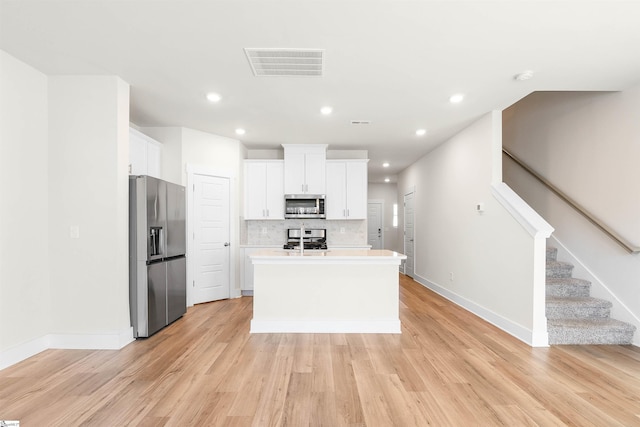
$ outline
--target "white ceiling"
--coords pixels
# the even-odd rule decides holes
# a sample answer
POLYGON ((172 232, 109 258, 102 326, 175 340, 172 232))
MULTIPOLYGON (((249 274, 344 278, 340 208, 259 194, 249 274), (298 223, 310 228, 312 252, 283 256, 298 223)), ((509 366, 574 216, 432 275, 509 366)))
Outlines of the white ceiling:
POLYGON ((331 149, 369 150, 371 181, 381 181, 385 174, 395 174, 467 124, 492 109, 503 109, 536 90, 621 90, 640 82, 640 1, 537 1, 503 0, 496 1, 308 0, 285 1, 213 0, 133 0, 125 1, 103 0, 2 0, 0 12, 0 48, 47 74, 116 74, 131 85, 131 121, 140 126, 183 126, 241 140, 248 148, 277 148, 283 143, 327 143, 331 149), (287 48, 324 49, 324 77, 254 77, 243 48, 287 48), (535 78, 521 82, 514 80, 514 74, 533 69, 535 78), (204 95, 213 90, 224 97, 218 104, 209 104, 204 95), (448 98, 459 91, 467 96, 461 104, 450 104, 448 98), (318 110, 327 104, 333 107, 333 115, 323 117, 318 110), (371 125, 351 126, 350 120, 371 120, 371 125), (233 131, 238 127, 246 128, 246 134, 238 138, 233 131), (417 128, 429 130, 424 138, 414 135, 417 128), (392 163, 388 171, 380 167, 383 160, 392 163))

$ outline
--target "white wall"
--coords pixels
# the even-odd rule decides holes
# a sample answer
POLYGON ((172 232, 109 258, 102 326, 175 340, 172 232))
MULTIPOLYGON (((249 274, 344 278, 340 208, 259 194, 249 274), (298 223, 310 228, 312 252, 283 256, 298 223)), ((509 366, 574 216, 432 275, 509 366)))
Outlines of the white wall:
MULTIPOLYGON (((638 183, 638 161, 640 154, 640 84, 623 92, 611 93, 582 93, 550 92, 534 93, 504 111, 504 146, 527 163, 535 170, 635 245, 640 247, 640 187, 638 183)), ((590 270, 597 279, 592 286, 592 295, 611 300, 614 304, 612 315, 620 319, 633 322, 640 329, 640 253, 632 256, 526 174, 509 160, 504 160, 504 180, 556 228, 554 236, 590 270)))
POLYGON ((393 204, 399 204, 398 197, 398 186, 394 183, 368 183, 368 200, 384 200, 384 248, 390 250, 399 252, 403 252, 403 243, 401 237, 403 232, 397 227, 393 227, 393 204))
POLYGON ((237 140, 182 127, 139 127, 139 130, 163 144, 163 179, 187 186, 187 165, 199 168, 202 170, 225 174, 232 177, 231 190, 232 194, 231 241, 231 258, 234 262, 234 282, 231 287, 239 294, 239 265, 238 248, 241 243, 240 234, 240 217, 242 210, 242 194, 241 190, 243 181, 242 166, 242 160, 246 155, 246 148, 237 140))
MULTIPOLYGON (((182 136, 182 157, 183 165, 187 165, 203 167, 209 170, 222 172, 232 176, 231 187, 231 247, 231 259, 235 261, 233 276, 235 280, 233 284, 231 295, 238 294, 240 289, 239 276, 240 261, 238 257, 240 241, 240 202, 242 177, 241 168, 241 161, 244 153, 242 144, 237 140, 211 134, 183 127, 182 136)), ((186 184, 186 170, 183 166, 183 179, 186 184)))
MULTIPOLYGON (((414 205, 415 213, 415 275, 417 280, 527 342, 535 341, 536 329, 534 307, 534 242, 531 236, 492 195, 491 184, 496 178, 494 169, 495 151, 499 149, 500 112, 485 116, 417 161, 399 175, 398 189, 400 198, 410 187, 415 187, 414 205), (476 205, 479 201, 485 204, 485 213, 476 213, 476 205)), ((546 323, 542 321, 542 333, 546 334, 546 323)), ((403 210, 400 209, 401 229, 403 210)))
POLYGON ((0 370, 4 365, 2 356, 4 351, 46 335, 49 330, 50 309, 49 252, 48 220, 49 210, 47 181, 48 171, 48 129, 47 76, 0 50, 0 269, 0 370))
POLYGON ((85 337, 91 339, 102 336, 108 341, 110 336, 118 343, 130 330, 128 295, 128 156, 129 86, 117 77, 107 76, 54 76, 49 78, 49 163, 48 188, 50 212, 49 219, 49 237, 52 323, 50 332, 57 335, 62 347, 68 341, 72 348, 85 337), (80 238, 71 238, 70 227, 78 227, 80 238))
MULTIPOLYGON (((226 170, 234 174, 236 178, 240 175, 241 145, 238 140, 228 138, 207 133, 187 128, 183 128, 182 138, 183 144, 182 148, 183 164, 198 165, 213 169, 222 170, 226 170)), ((183 176, 186 183, 186 171, 183 176)), ((234 190, 238 192, 237 186, 234 190)))
POLYGON ((120 348, 132 339, 128 300, 128 143, 129 87, 117 77, 89 77, 81 76, 49 77, 0 50, 0 124, 1 150, 0 165, 0 369, 48 348, 120 348), (71 238, 71 226, 78 227, 79 238, 71 238))

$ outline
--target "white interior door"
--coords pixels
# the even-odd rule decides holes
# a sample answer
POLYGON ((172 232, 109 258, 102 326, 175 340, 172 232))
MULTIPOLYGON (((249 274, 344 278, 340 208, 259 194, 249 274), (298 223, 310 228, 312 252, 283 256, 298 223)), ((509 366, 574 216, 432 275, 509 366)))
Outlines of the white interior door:
POLYGON ((371 245, 371 249, 384 249, 383 226, 383 202, 379 201, 372 201, 374 200, 368 202, 367 216, 368 238, 368 244, 371 245))
POLYGON ((413 206, 414 194, 415 193, 411 192, 404 195, 404 253, 407 257, 405 264, 404 272, 407 276, 414 277, 414 210, 413 206))
POLYGON ((194 273, 192 302, 195 304, 229 298, 230 294, 230 178, 194 174, 194 190, 193 207, 194 211, 193 242, 194 273))

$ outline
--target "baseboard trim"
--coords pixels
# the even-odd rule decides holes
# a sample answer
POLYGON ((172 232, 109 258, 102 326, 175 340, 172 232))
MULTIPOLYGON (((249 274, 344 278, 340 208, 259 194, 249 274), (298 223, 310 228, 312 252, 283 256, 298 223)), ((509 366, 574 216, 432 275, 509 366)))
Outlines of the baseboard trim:
POLYGON ((0 352, 0 370, 4 369, 29 358, 41 352, 50 348, 50 340, 48 334, 28 341, 22 344, 0 352))
POLYGON ((319 320, 258 320, 252 319, 250 332, 253 333, 370 333, 401 334, 401 329, 400 320, 385 320, 357 321, 341 320, 337 321, 319 320))
POLYGON ((445 288, 415 274, 414 280, 422 285, 477 316, 527 344, 533 347, 548 347, 548 335, 547 331, 533 331, 485 308, 459 295, 452 292, 445 288))
POLYGON ((133 328, 129 327, 119 332, 115 331, 111 333, 95 334, 50 334, 50 348, 61 349, 78 349, 101 350, 118 350, 130 343, 134 341, 133 332, 133 328))
POLYGON ((0 352, 0 370, 4 369, 27 359, 39 353, 48 349, 78 349, 101 350, 119 350, 134 341, 132 327, 128 327, 119 332, 115 331, 111 333, 97 334, 50 334, 30 340, 22 344, 0 352))

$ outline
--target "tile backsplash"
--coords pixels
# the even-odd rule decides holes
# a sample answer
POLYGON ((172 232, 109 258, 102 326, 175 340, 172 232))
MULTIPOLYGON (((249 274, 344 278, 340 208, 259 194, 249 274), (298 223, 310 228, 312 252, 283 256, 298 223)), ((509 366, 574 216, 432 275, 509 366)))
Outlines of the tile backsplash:
POLYGON ((241 243, 247 245, 283 245, 287 239, 287 230, 290 228, 299 228, 304 223, 304 228, 327 229, 327 244, 330 246, 354 246, 367 244, 367 220, 348 220, 350 221, 312 219, 304 220, 291 219, 277 221, 241 220, 241 243))

